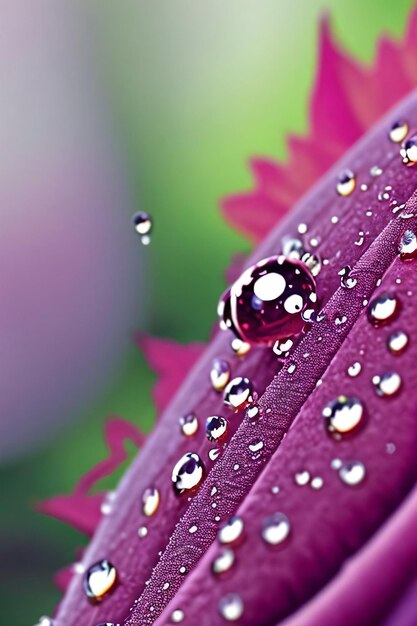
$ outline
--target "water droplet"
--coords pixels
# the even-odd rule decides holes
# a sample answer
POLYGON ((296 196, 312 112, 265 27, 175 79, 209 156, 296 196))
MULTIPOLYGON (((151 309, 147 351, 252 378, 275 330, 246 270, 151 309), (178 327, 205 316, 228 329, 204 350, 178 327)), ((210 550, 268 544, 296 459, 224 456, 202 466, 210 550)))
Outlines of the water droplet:
POLYGON ((239 595, 231 593, 225 596, 220 600, 219 605, 219 611, 222 617, 227 621, 237 621, 242 616, 244 609, 244 605, 239 595))
POLYGON ((244 529, 244 523, 241 517, 235 516, 230 518, 228 522, 220 529, 218 535, 218 539, 221 544, 226 544, 228 545, 233 544, 238 541, 242 537, 244 529))
POLYGON ((158 509, 160 502, 160 494, 158 488, 147 488, 144 492, 142 498, 142 509, 144 514, 148 517, 150 517, 154 515, 158 509))
MULTIPOLYGON (((322 264, 319 255, 316 255, 309 252, 305 252, 302 256, 301 260, 306 266, 315 278, 320 273, 322 264)), ((313 291, 310 295, 315 294, 313 291)))
POLYGON ((271 493, 275 495, 279 493, 280 489, 278 485, 274 485, 271 489, 271 493))
POLYGON ((179 623, 183 621, 185 616, 183 611, 179 609, 177 609, 173 611, 170 618, 172 623, 179 623))
POLYGON ((179 420, 180 427, 182 432, 185 436, 189 437, 193 435, 197 432, 198 428, 198 421, 197 417, 193 412, 184 416, 181 416, 179 420))
POLYGON ((390 293, 383 293, 371 301, 368 310, 368 321, 376 327, 382 326, 392 321, 398 315, 400 307, 400 303, 394 294, 390 293))
POLYGON ((150 242, 150 234, 152 230, 153 225, 153 221, 151 217, 147 212, 139 211, 133 215, 132 219, 133 225, 136 231, 141 238, 141 240, 144 245, 148 245, 150 242))
POLYGON ((341 468, 342 464, 342 461, 338 458, 336 458, 332 460, 330 465, 333 470, 337 470, 341 468))
POLYGON ((401 331, 395 331, 388 339, 388 347, 390 351, 394 354, 401 354, 406 348, 408 344, 409 340, 408 336, 405 332, 401 331))
POLYGON ((209 441, 222 442, 225 438, 227 434, 228 426, 228 422, 224 417, 218 416, 209 416, 206 421, 206 434, 209 441))
POLYGON ((402 160, 405 165, 409 167, 414 166, 417 161, 417 136, 414 135, 403 143, 400 153, 402 160))
POLYGON ((400 389, 402 382, 400 375, 396 373, 392 372, 391 373, 387 373, 381 376, 380 375, 376 375, 372 378, 372 382, 375 388, 377 394, 382 397, 386 397, 395 395, 400 389))
POLYGON ((102 560, 89 567, 85 573, 83 582, 84 590, 89 599, 100 601, 106 594, 112 590, 116 582, 117 576, 115 567, 107 560, 102 560))
POLYGON ((335 319, 335 323, 337 326, 342 325, 346 323, 348 318, 347 317, 346 315, 340 315, 342 316, 337 316, 335 319))
MULTIPOLYGON (((287 356, 292 347, 294 342, 290 339, 284 339, 282 340, 277 340, 274 345, 273 347, 273 351, 276 355, 280 357, 284 355, 285 353, 287 356)), ((302 318, 305 319, 305 317, 302 318)))
POLYGON ((208 454, 209 458, 211 461, 215 461, 219 456, 221 453, 221 449, 219 448, 213 448, 209 450, 208 454))
POLYGON ((351 277, 350 275, 351 271, 351 266, 347 265, 339 271, 338 274, 341 278, 340 282, 342 287, 350 289, 355 287, 357 284, 357 279, 351 277))
POLYGON ((177 463, 174 467, 172 474, 172 479, 174 491, 178 495, 186 492, 190 494, 198 488, 205 476, 205 468, 198 454, 194 453, 186 453, 177 463))
POLYGON ((337 437, 351 432, 359 426, 363 420, 364 416, 364 409, 360 400, 354 397, 347 397, 342 395, 332 402, 327 405, 323 410, 323 414, 328 432, 337 437))
POLYGON ((400 256, 401 260, 406 261, 411 260, 417 258, 417 237, 415 233, 411 230, 407 230, 404 234, 401 241, 399 248, 400 256))
POLYGON ((360 373, 362 369, 362 366, 360 362, 357 361, 348 367, 347 372, 350 377, 357 377, 360 373))
POLYGON ((231 343, 231 347, 233 351, 238 356, 243 356, 247 354, 251 348, 251 346, 249 343, 245 342, 240 339, 236 337, 236 338, 233 339, 231 343))
POLYGON ((311 487, 316 490, 318 490, 322 488, 324 483, 323 479, 321 477, 317 476, 318 477, 314 477, 311 481, 311 487))
POLYGON ((216 391, 222 391, 229 381, 231 372, 228 362, 222 359, 217 359, 217 358, 213 360, 212 366, 210 372, 210 377, 211 383, 213 387, 216 391))
POLYGON ((248 420, 249 421, 253 424, 257 422, 262 416, 262 411, 260 407, 256 404, 251 404, 246 408, 246 412, 245 415, 248 420))
POLYGON ((290 523, 286 515, 280 512, 276 512, 264 520, 262 532, 262 537, 267 544, 272 545, 277 545, 282 543, 289 535, 291 528, 290 523))
POLYGON ((308 226, 304 223, 300 223, 297 229, 299 234, 306 234, 308 230, 308 226))
POLYGON ((251 452, 258 452, 262 450, 264 446, 264 442, 259 440, 256 440, 251 443, 250 443, 248 447, 251 452))
POLYGON ((212 572, 217 575, 222 574, 230 570, 233 565, 235 561, 235 556, 233 551, 229 548, 222 548, 218 556, 213 560, 212 565, 212 572))
POLYGON ((337 184, 336 188, 339 195, 344 196, 349 196, 354 190, 356 185, 356 181, 355 176, 352 171, 348 170, 344 170, 340 175, 337 184))
POLYGON ((114 491, 110 491, 108 492, 107 492, 105 497, 102 503, 100 508, 102 515, 108 515, 112 512, 113 508, 113 505, 116 498, 116 492, 114 491))
POLYGON ((186 570, 187 571, 185 566, 181 566, 179 569, 179 573, 182 575, 186 574, 186 570))
POLYGON ((245 377, 238 377, 231 380, 226 387, 224 393, 224 403, 232 408, 236 411, 242 409, 253 401, 253 388, 249 379, 245 377))
POLYGON ((145 526, 140 526, 138 530, 138 535, 140 538, 144 538, 147 536, 148 532, 148 528, 145 526))
POLYGON ((167 591, 165 590, 169 589, 170 584, 167 581, 165 584, 164 582, 163 589, 163 590, 167 591))
POLYGON ((299 333, 306 326, 301 314, 307 307, 311 308, 310 294, 315 292, 315 280, 304 262, 293 259, 287 259, 283 256, 275 256, 263 260, 246 270, 232 286, 229 292, 229 302, 225 301, 223 318, 226 324, 229 317, 229 309, 233 321, 230 327, 240 340, 255 344, 273 345, 277 339, 287 338, 299 333))
POLYGON ((408 133, 409 129, 407 122, 400 120, 393 123, 390 129, 389 133, 389 137, 392 142, 397 143, 401 143, 406 137, 408 133))
POLYGON ((53 619, 47 616, 41 616, 35 626, 54 626, 54 624, 53 619))
POLYGON ((302 470, 304 471, 297 472, 294 477, 295 483, 300 486, 304 486, 308 484, 310 480, 310 473, 306 470, 302 470))
POLYGON ((396 445, 394 443, 390 442, 386 444, 386 450, 387 454, 391 455, 395 453, 396 449, 396 445))
POLYGON ((338 474, 343 483, 350 486, 354 486, 360 484, 364 479, 366 474, 366 470, 364 464, 358 461, 343 463, 338 472, 338 474))
POLYGON ((195 534, 197 532, 198 528, 196 525, 194 525, 189 528, 189 533, 191 534, 195 534))

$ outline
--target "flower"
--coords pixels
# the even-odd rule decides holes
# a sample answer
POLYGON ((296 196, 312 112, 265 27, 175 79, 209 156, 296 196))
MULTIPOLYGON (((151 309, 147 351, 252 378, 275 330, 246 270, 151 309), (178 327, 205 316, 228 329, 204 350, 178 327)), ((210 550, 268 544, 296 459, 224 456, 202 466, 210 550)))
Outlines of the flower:
POLYGON ((414 388, 417 384, 416 351, 417 341, 415 280, 416 260, 409 254, 417 233, 417 181, 415 177, 413 128, 417 127, 417 96, 414 92, 392 110, 351 149, 345 152, 381 114, 412 88, 417 24, 414 12, 406 42, 397 46, 383 39, 374 69, 361 69, 334 47, 326 20, 321 31, 321 65, 312 103, 312 129, 308 139, 290 139, 291 158, 288 167, 261 160, 253 161, 257 189, 224 201, 226 217, 255 238, 267 237, 254 252, 246 267, 277 253, 294 240, 315 259, 319 314, 297 339, 287 358, 279 359, 269 348, 253 346, 249 351, 231 349, 232 331, 217 332, 204 352, 199 346, 172 349, 172 344, 141 339, 158 370, 176 377, 159 383, 156 403, 166 405, 166 394, 179 387, 139 455, 120 484, 109 514, 104 516, 83 558, 58 609, 57 621, 60 626, 106 622, 128 626, 175 623, 221 625, 233 620, 246 625, 300 624, 370 624, 391 616, 398 626, 411 605, 404 588, 411 588, 417 544, 412 529, 415 516, 416 443, 414 388), (103 559, 118 571, 100 604, 91 604, 85 595, 82 576, 103 559), (219 446, 208 440, 203 424, 210 415, 226 418, 228 442, 219 446), (220 369, 225 378, 224 392, 213 386, 209 375, 215 358, 229 365, 220 369), (296 205, 277 226, 273 226, 295 201, 296 205), (180 387, 179 381, 192 364, 192 371, 180 387), (344 155, 319 181, 315 180, 344 155), (314 183, 313 187, 300 201, 296 200, 314 183), (396 71, 387 73, 387 60, 396 71))

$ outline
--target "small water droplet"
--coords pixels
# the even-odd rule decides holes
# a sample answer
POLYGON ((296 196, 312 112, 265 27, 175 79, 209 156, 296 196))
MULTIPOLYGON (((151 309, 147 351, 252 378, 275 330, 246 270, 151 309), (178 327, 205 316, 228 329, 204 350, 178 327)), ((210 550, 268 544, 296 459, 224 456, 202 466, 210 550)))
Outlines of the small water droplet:
POLYGON ((300 259, 305 252, 303 244, 301 240, 293 238, 289 238, 284 241, 282 250, 283 254, 286 258, 293 259, 300 259))
POLYGON ((337 224, 339 220, 339 217, 337 216, 332 216, 331 219, 331 223, 333 224, 337 224))
POLYGON ((102 560, 89 567, 85 573, 83 582, 84 590, 88 598, 97 601, 101 600, 104 596, 112 590, 116 582, 117 577, 116 568, 107 560, 102 560))
POLYGON ((311 487, 316 490, 318 490, 322 488, 324 483, 323 479, 321 477, 317 476, 318 477, 314 477, 311 481, 311 487))
POLYGON ((191 534, 195 534, 197 532, 198 528, 196 525, 192 525, 189 529, 189 533, 191 534))
POLYGON ((354 288, 357 284, 357 279, 351 277, 350 274, 352 270, 350 266, 346 265, 345 267, 341 269, 338 273, 339 276, 341 276, 340 283, 341 281, 341 287, 350 289, 354 288))
POLYGON ((355 486, 361 483, 364 479, 366 474, 366 470, 364 464, 359 461, 354 461, 352 462, 343 463, 339 469, 338 474, 343 483, 350 486, 355 486))
POLYGON ((234 338, 231 343, 231 347, 234 353, 238 356, 243 356, 247 354, 250 350, 251 349, 251 345, 249 343, 245 342, 238 338, 234 338))
POLYGON ((245 406, 253 401, 253 388, 249 379, 245 377, 238 377, 231 380, 226 387, 224 393, 224 403, 237 411, 244 408, 245 406))
POLYGON ((41 616, 35 626, 54 626, 54 622, 53 619, 47 616, 41 616))
POLYGON ((219 416, 209 416, 206 421, 206 435, 209 441, 222 442, 225 438, 227 436, 228 424, 227 420, 223 417, 219 416))
POLYGON ((102 515, 108 515, 112 512, 113 508, 113 505, 116 498, 116 492, 114 491, 108 491, 102 503, 100 508, 102 515))
POLYGON ((400 375, 396 373, 392 372, 391 373, 387 373, 381 376, 380 375, 376 375, 372 378, 372 382, 375 388, 377 394, 382 397, 387 397, 395 395, 400 389, 402 382, 400 375))
POLYGON ((293 363, 289 365, 287 370, 289 374, 295 373, 294 372, 296 369, 296 364, 293 363))
POLYGON ((356 181, 355 176, 352 171, 348 170, 344 170, 340 175, 337 184, 336 188, 339 195, 344 196, 349 196, 354 190, 356 185, 356 181))
POLYGON ((299 234, 306 234, 308 230, 308 226, 304 223, 300 223, 297 229, 299 234))
POLYGON ((181 623, 184 619, 185 615, 183 611, 181 609, 177 609, 173 611, 170 618, 172 623, 181 623))
POLYGON ((405 332, 401 331, 395 331, 388 339, 388 347, 391 353, 399 355, 405 350, 408 345, 409 340, 408 336, 405 332))
POLYGON ((184 416, 181 416, 179 420, 180 427, 182 432, 185 436, 189 437, 193 435, 197 432, 198 428, 198 421, 197 417, 193 412, 184 416))
POLYGON ((185 493, 189 494, 193 492, 198 488, 205 476, 205 468, 198 454, 194 453, 186 453, 177 463, 174 467, 172 474, 172 479, 174 491, 177 495, 185 493))
POLYGON ((219 448, 213 448, 209 450, 208 454, 209 458, 211 461, 215 461, 219 456, 221 453, 221 449, 219 448))
POLYGON ((391 455, 395 453, 396 449, 396 445, 394 443, 390 442, 386 444, 386 450, 387 454, 391 455))
MULTIPOLYGON (((302 255, 301 260, 307 267, 310 271, 315 278, 320 273, 322 264, 319 255, 313 254, 309 252, 306 252, 302 255)), ((310 301, 311 299, 311 295, 316 293, 312 291, 310 295, 310 301)))
POLYGON ((239 595, 231 593, 225 596, 220 600, 219 605, 219 611, 222 617, 227 621, 237 621, 242 616, 244 609, 244 605, 239 595))
POLYGON ((380 295, 373 299, 370 304, 368 310, 368 321, 376 327, 382 326, 390 322, 397 317, 400 307, 399 301, 395 295, 387 292, 380 295))
POLYGON ((179 569, 179 573, 182 575, 186 574, 186 570, 187 571, 185 566, 181 566, 179 569))
POLYGON ((253 424, 257 422, 262 416, 262 411, 258 404, 250 404, 246 409, 246 411, 245 415, 249 422, 253 424))
POLYGON ((165 582, 163 586, 163 590, 165 590, 165 591, 169 588, 170 584, 167 582, 165 582))
POLYGON ((264 442, 259 440, 256 440, 251 443, 250 443, 248 447, 251 452, 258 452, 263 449, 264 445, 264 442))
POLYGON ((279 493, 280 489, 278 485, 274 485, 271 489, 271 493, 275 495, 279 493))
POLYGON ((399 248, 400 255, 401 261, 407 261, 412 260, 417 258, 417 237, 415 233, 411 230, 407 230, 404 234, 401 240, 399 248))
POLYGON ((138 530, 138 535, 140 538, 144 538, 147 536, 148 532, 148 528, 145 526, 140 526, 138 530))
POLYGON ((338 458, 336 458, 332 460, 330 465, 333 470, 337 470, 341 468, 342 464, 342 461, 338 458))
POLYGON ((158 488, 147 488, 144 492, 142 498, 142 509, 144 514, 148 517, 150 517, 154 515, 158 509, 160 501, 160 494, 158 488))
POLYGON ((325 407, 323 411, 323 415, 328 432, 337 437, 341 435, 347 434, 356 429, 362 423, 364 416, 364 409, 360 400, 354 397, 347 397, 342 395, 325 407))
POLYGON ((409 167, 414 166, 417 161, 417 136, 414 135, 403 143, 400 152, 401 157, 404 164, 409 167))
POLYGON ((296 484, 300 486, 304 486, 308 484, 310 480, 310 473, 306 470, 302 470, 304 471, 297 472, 294 476, 294 480, 296 484))
POLYGON ((370 172, 370 173, 372 177, 377 177, 381 175, 382 175, 383 171, 379 166, 375 165, 371 167, 370 172))
POLYGON ((362 369, 362 366, 360 362, 357 361, 348 367, 347 372, 350 377, 357 377, 360 373, 362 369))
POLYGON ((347 318, 348 319, 346 315, 340 315, 342 316, 337 316, 335 319, 335 323, 337 326, 342 325, 343 325, 347 322, 347 318))
MULTIPOLYGON (((294 343, 292 339, 284 339, 282 340, 277 340, 274 345, 273 347, 273 351, 277 356, 281 357, 284 355, 288 355, 288 354, 292 347, 294 343)), ((303 319, 305 319, 304 317, 303 315, 303 319)))
POLYGON ((225 360, 216 358, 213 361, 210 373, 210 377, 211 383, 213 387, 216 391, 222 391, 230 380, 231 371, 228 362, 225 360))
POLYGON ((403 120, 399 120, 394 122, 391 127, 389 133, 389 138, 392 142, 397 143, 401 143, 406 137, 409 131, 409 127, 407 123, 403 120))
POLYGON ((230 570, 233 565, 235 561, 235 556, 233 551, 229 548, 222 548, 218 556, 213 560, 212 565, 212 572, 217 575, 221 575, 230 570))
POLYGON ((270 545, 280 545, 288 536, 292 527, 286 515, 281 512, 277 512, 263 520, 262 537, 264 541, 270 545))
POLYGON ((153 221, 151 217, 147 212, 139 211, 133 215, 132 220, 133 225, 136 231, 141 238, 141 240, 144 245, 148 245, 150 242, 150 234, 152 230, 153 226, 153 221))
POLYGON ((242 538, 243 533, 244 529, 244 523, 242 518, 237 516, 232 516, 229 520, 219 531, 218 535, 218 539, 221 544, 231 545, 235 543, 242 538))

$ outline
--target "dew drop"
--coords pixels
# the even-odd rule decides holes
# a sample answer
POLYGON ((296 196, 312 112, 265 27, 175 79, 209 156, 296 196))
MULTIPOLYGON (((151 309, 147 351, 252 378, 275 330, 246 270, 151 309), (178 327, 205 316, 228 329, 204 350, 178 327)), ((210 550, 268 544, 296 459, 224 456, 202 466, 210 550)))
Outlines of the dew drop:
POLYGON ((324 483, 323 479, 321 477, 317 476, 318 477, 314 477, 311 481, 311 487, 316 490, 318 490, 322 488, 324 483))
POLYGON ((259 440, 256 440, 251 443, 250 443, 248 447, 250 451, 254 453, 258 452, 262 450, 264 446, 264 442, 259 440))
POLYGON ((113 589, 117 578, 116 568, 107 560, 102 560, 89 567, 85 573, 83 583, 85 593, 91 600, 100 601, 108 593, 113 589))
POLYGON ((378 165, 375 165, 371 167, 370 172, 371 176, 374 177, 378 177, 382 175, 383 171, 378 165))
POLYGON ((228 362, 225 360, 216 358, 213 361, 210 373, 210 377, 211 383, 213 387, 216 391, 222 391, 230 380, 231 371, 228 362))
POLYGON ((138 530, 138 536, 141 538, 145 538, 148 534, 148 528, 145 526, 140 526, 138 530))
POLYGON ((370 323, 376 327, 382 326, 390 322, 395 319, 399 312, 400 304, 396 296, 391 293, 383 293, 371 301, 368 310, 368 319, 370 323))
POLYGON ((189 494, 193 492, 198 488, 205 476, 205 468, 198 454, 194 453, 186 453, 177 463, 174 467, 172 474, 172 480, 174 491, 177 495, 185 493, 189 494))
POLYGON ((308 230, 308 226, 304 223, 300 223, 297 229, 299 234, 306 234, 308 230))
POLYGON ((360 362, 357 361, 348 367, 347 372, 350 377, 357 377, 360 373, 362 369, 362 366, 360 362))
POLYGON ((253 424, 257 422, 262 416, 262 411, 258 404, 250 404, 246 409, 245 415, 249 422, 253 424))
POLYGON ((144 492, 142 498, 142 509, 144 514, 148 517, 150 517, 154 515, 158 509, 160 502, 160 494, 158 488, 147 488, 144 492))
POLYGON ((399 247, 400 257, 401 260, 404 261, 412 260, 417 258, 417 237, 415 233, 411 230, 407 230, 403 236, 399 247))
POLYGON ((389 134, 389 138, 392 142, 397 143, 401 143, 406 137, 408 133, 409 129, 407 122, 400 120, 393 123, 390 129, 389 134))
POLYGON ((284 241, 282 250, 285 257, 289 259, 300 259, 304 253, 304 246, 300 239, 291 238, 284 241))
POLYGON ((241 517, 233 516, 229 520, 219 531, 218 535, 218 539, 221 544, 228 545, 234 544, 236 542, 242 537, 244 529, 244 523, 241 517))
POLYGON ((348 434, 359 426, 363 420, 364 416, 364 409, 361 401, 354 397, 347 397, 342 395, 325 407, 323 411, 323 415, 328 432, 336 436, 348 434))
POLYGON ((189 533, 191 534, 195 534, 197 532, 198 528, 196 525, 194 525, 189 528, 189 533))
POLYGON ((414 166, 417 161, 417 136, 414 135, 403 143, 400 153, 402 160, 405 165, 409 167, 414 166))
POLYGON ((208 454, 209 458, 211 461, 215 461, 219 456, 221 453, 221 449, 219 448, 213 448, 209 450, 208 454))
POLYGON ((209 441, 215 441, 219 443, 223 441, 226 437, 228 428, 228 424, 227 420, 223 417, 219 416, 209 416, 206 421, 206 435, 209 441))
MULTIPOLYGON (((292 339, 284 339, 282 340, 277 340, 274 345, 273 347, 273 351, 277 356, 282 357, 285 353, 287 356, 292 347, 294 343, 292 339)), ((304 315, 303 314, 303 319, 305 319, 304 315)))
POLYGON ((356 181, 355 176, 352 171, 348 170, 344 170, 340 175, 337 184, 336 189, 338 194, 345 197, 350 195, 354 190, 356 185, 356 181))
POLYGON ((272 494, 277 495, 279 493, 280 489, 278 485, 274 485, 273 487, 272 485, 271 492, 272 494))
POLYGON ((181 416, 179 420, 180 427, 182 432, 185 436, 189 437, 193 435, 197 432, 198 428, 198 421, 197 417, 193 412, 184 416, 181 416))
POLYGON ((227 621, 237 621, 242 615, 244 610, 244 606, 242 601, 239 595, 231 593, 225 596, 220 600, 219 605, 219 611, 222 617, 227 621))
POLYGON ((236 411, 242 409, 253 401, 253 388, 249 379, 245 377, 238 377, 231 380, 226 387, 224 391, 224 403, 232 408, 236 411))
POLYGON ((173 611, 170 618, 172 623, 180 623, 183 621, 185 616, 184 613, 181 609, 177 609, 173 611))
POLYGON ((388 339, 388 347, 392 354, 398 354, 396 355, 403 353, 407 346, 409 341, 408 335, 402 331, 395 331, 388 339))
POLYGON ((355 486, 361 483, 364 479, 366 474, 366 470, 364 464, 358 461, 354 461, 341 464, 343 465, 338 469, 338 475, 343 483, 350 486, 355 486))
POLYGON ((243 356, 247 354, 250 350, 252 346, 248 343, 236 337, 236 338, 233 339, 231 343, 231 347, 234 353, 238 356, 243 356))
POLYGON ((341 282, 341 287, 350 289, 354 288, 357 284, 357 279, 350 277, 351 270, 352 272, 351 268, 348 264, 338 272, 338 275, 341 276, 340 282, 341 282))
MULTIPOLYGON (((315 278, 320 273, 322 264, 319 255, 313 254, 309 252, 305 252, 302 256, 301 260, 306 266, 315 278)), ((313 291, 312 294, 316 294, 313 291)))
POLYGON ((277 512, 263 520, 262 537, 265 542, 270 545, 277 545, 282 543, 289 535, 291 528, 290 523, 286 515, 281 512, 277 512))
POLYGON ((116 492, 114 491, 108 491, 102 503, 100 508, 102 515, 108 515, 112 512, 113 508, 113 505, 116 498, 116 492))
POLYGON ((400 375, 396 373, 392 372, 391 373, 387 373, 381 376, 380 375, 376 375, 372 378, 372 382, 374 386, 376 392, 379 396, 383 397, 387 397, 395 395, 400 389, 402 382, 400 375))
POLYGON ((235 561, 235 556, 233 551, 229 548, 223 548, 220 552, 218 556, 213 560, 212 565, 212 572, 217 575, 220 575, 230 570, 233 565, 235 561))
POLYGON ((150 234, 152 230, 153 226, 153 221, 151 217, 147 212, 139 211, 133 215, 132 220, 133 225, 136 231, 140 237, 143 244, 147 246, 150 242, 150 234))
POLYGON ((304 471, 297 472, 294 476, 294 480, 296 484, 300 486, 304 486, 308 484, 310 480, 310 473, 306 470, 302 470, 304 471))

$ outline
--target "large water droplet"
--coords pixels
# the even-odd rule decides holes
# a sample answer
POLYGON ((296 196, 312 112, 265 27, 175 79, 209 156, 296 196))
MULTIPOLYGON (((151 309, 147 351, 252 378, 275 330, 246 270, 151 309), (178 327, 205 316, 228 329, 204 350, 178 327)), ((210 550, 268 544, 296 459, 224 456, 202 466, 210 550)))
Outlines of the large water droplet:
POLYGON ((354 461, 348 462, 342 464, 338 471, 338 474, 343 483, 350 486, 354 486, 360 484, 364 480, 366 473, 366 469, 363 463, 359 461, 354 461))
POLYGON ((216 391, 222 391, 230 380, 231 371, 228 362, 222 359, 217 359, 217 358, 213 360, 212 366, 210 372, 210 377, 211 383, 213 387, 216 391))
POLYGON ((407 230, 404 234, 401 240, 399 248, 400 256, 401 260, 405 261, 412 260, 417 258, 417 237, 415 233, 411 230, 407 230))
POLYGON ((147 212, 139 211, 133 215, 132 220, 135 229, 138 234, 141 238, 141 240, 144 245, 148 245, 150 242, 150 234, 152 230, 153 226, 153 221, 151 217, 147 212))
POLYGON ((144 492, 142 498, 142 509, 144 514, 149 517, 154 515, 159 507, 160 501, 160 494, 158 488, 147 488, 144 492))
POLYGON ((244 610, 244 606, 241 598, 236 594, 228 594, 221 599, 219 603, 219 611, 222 617, 227 621, 237 621, 242 615, 244 610))
POLYGON ((388 339, 388 347, 390 351, 394 354, 401 354, 406 348, 408 344, 409 340, 408 336, 405 332, 401 331, 395 331, 388 339))
POLYGON ((390 129, 389 133, 389 137, 392 142, 397 143, 401 143, 406 137, 408 133, 409 127, 406 121, 400 120, 393 123, 390 129))
POLYGON ((253 401, 253 388, 249 379, 245 377, 238 377, 231 380, 226 387, 224 393, 224 400, 225 404, 231 407, 236 411, 242 409, 253 401))
POLYGON ((235 556, 233 551, 229 548, 223 548, 218 555, 212 562, 212 572, 217 575, 222 574, 230 570, 233 565, 235 561, 235 556))
POLYGON ((399 301, 395 295, 387 292, 379 295, 370 302, 368 309, 368 320, 376 327, 382 326, 390 322, 396 318, 399 312, 400 306, 399 301))
POLYGON ((229 326, 241 340, 255 344, 273 345, 277 339, 290 337, 300 332, 306 326, 301 314, 307 307, 312 308, 310 294, 315 293, 315 280, 304 262, 293 259, 287 259, 283 256, 275 256, 263 260, 245 271, 239 279, 232 286, 229 293, 229 302, 224 301, 223 322, 229 326))
POLYGON ((116 568, 107 560, 103 560, 96 563, 87 569, 84 575, 84 579, 83 584, 86 595, 92 600, 99 601, 104 598, 104 596, 114 588, 117 577, 116 568))
POLYGON ((372 382, 375 388, 377 394, 382 397, 386 397, 395 395, 399 391, 401 387, 402 381, 400 375, 394 372, 390 372, 383 375, 376 375, 372 378, 372 382))
POLYGON ((338 194, 345 197, 350 195, 354 190, 356 186, 356 180, 355 176, 352 171, 348 170, 344 170, 340 175, 337 184, 336 189, 338 194))
POLYGON ((230 518, 228 522, 220 529, 218 535, 218 539, 221 544, 225 544, 229 545, 239 541, 242 538, 244 529, 244 523, 241 517, 235 516, 230 518))
POLYGON ((272 545, 280 545, 288 536, 292 527, 286 515, 281 512, 277 512, 263 520, 262 537, 267 544, 272 545))
POLYGON ((181 430, 184 435, 188 437, 193 435, 197 432, 198 428, 198 419, 194 413, 190 413, 190 414, 180 417, 179 422, 181 430))
POLYGON ((328 432, 337 437, 351 432, 359 426, 363 420, 364 416, 364 408, 361 401, 354 397, 339 396, 337 399, 327 405, 323 410, 323 414, 328 432))
POLYGON ((177 463, 174 467, 172 474, 173 487, 176 494, 179 495, 187 492, 188 495, 195 491, 199 486, 204 478, 205 474, 205 468, 198 454, 194 453, 186 453, 177 463))
POLYGON ((219 443, 223 441, 227 434, 228 425, 227 421, 224 417, 218 416, 209 416, 206 421, 206 434, 209 441, 215 441, 219 443))
POLYGON ((400 151, 401 156, 404 164, 409 167, 414 166, 417 161, 417 136, 415 135, 404 142, 400 151))

